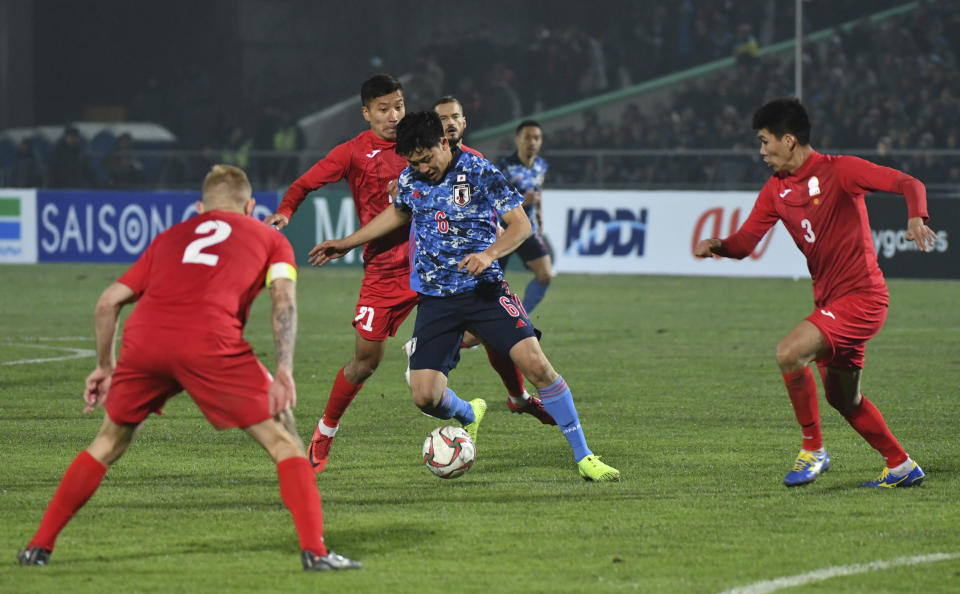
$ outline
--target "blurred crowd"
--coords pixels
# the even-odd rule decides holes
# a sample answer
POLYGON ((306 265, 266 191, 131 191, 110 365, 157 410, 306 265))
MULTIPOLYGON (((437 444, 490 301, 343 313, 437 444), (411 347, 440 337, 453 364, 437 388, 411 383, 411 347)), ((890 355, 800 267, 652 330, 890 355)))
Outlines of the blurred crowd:
MULTIPOLYGON (((623 0, 611 0, 601 11, 584 5, 590 16, 544 14, 543 24, 524 30, 495 30, 485 25, 441 31, 415 50, 408 70, 413 76, 407 86, 408 110, 428 108, 436 97, 452 93, 460 99, 473 131, 734 55, 737 65, 720 76, 691 79, 657 107, 627 106, 617 120, 604 119, 591 109, 583 111, 580 125, 548 133, 545 144, 552 183, 572 185, 650 186, 676 183, 732 185, 761 181, 767 173, 756 164, 754 140, 748 124, 753 109, 769 98, 793 95, 793 62, 774 56, 759 57, 761 48, 794 37, 793 3, 764 0, 679 0, 654 6, 623 0), (619 149, 742 150, 745 157, 627 156, 599 153, 593 159, 563 155, 564 150, 610 151, 619 149)), ((960 84, 956 72, 960 38, 960 1, 921 2, 919 8, 873 24, 863 16, 903 4, 898 0, 875 0, 866 7, 859 0, 807 0, 804 4, 805 28, 811 32, 860 18, 854 29, 805 46, 804 99, 814 123, 813 145, 819 149, 859 149, 866 157, 903 169, 925 181, 960 182, 960 162, 927 154, 890 158, 890 150, 960 149, 960 84)), ((259 187, 288 185, 300 172, 303 137, 295 121, 306 109, 291 92, 271 104, 247 106, 240 122, 209 111, 215 89, 203 72, 187 65, 166 87, 153 77, 132 97, 128 111, 132 119, 160 122, 180 139, 167 156, 144 152, 129 135, 117 137, 114 147, 94 155, 74 127, 67 126, 60 141, 44 150, 23 138, 13 155, 0 156, 0 183, 7 186, 82 187, 179 187, 192 184, 215 162, 229 162, 248 169, 259 187)), ((392 63, 370 64, 398 74, 392 63)), ((357 81, 344 81, 344 88, 354 88, 357 81)))
MULTIPOLYGON (((943 149, 960 151, 960 78, 956 76, 960 49, 960 2, 943 2, 873 24, 862 19, 849 31, 836 30, 830 38, 805 48, 804 100, 813 121, 812 145, 818 149, 860 153, 870 160, 906 171, 929 183, 960 184, 960 158, 939 156, 930 152, 893 158, 890 151, 943 149)), ((794 75, 792 60, 740 58, 734 69, 714 78, 696 80, 675 91, 662 105, 645 114, 633 104, 625 109, 619 121, 601 121, 593 110, 584 111, 581 125, 560 130, 547 139, 548 148, 577 150, 646 149, 656 148, 685 150, 726 149, 757 151, 749 121, 753 110, 768 99, 793 95, 794 75)), ((687 157, 608 157, 598 160, 559 157, 552 160, 551 179, 568 185, 600 180, 608 185, 667 184, 682 181, 728 185, 762 181, 769 172, 746 159, 687 157)))

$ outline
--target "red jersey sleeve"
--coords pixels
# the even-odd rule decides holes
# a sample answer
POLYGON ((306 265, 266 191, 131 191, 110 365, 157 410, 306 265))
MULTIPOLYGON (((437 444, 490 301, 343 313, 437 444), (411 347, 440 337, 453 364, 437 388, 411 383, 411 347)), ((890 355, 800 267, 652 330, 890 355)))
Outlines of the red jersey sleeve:
POLYGON ((922 217, 925 222, 929 219, 927 211, 925 186, 918 180, 898 170, 878 165, 855 156, 839 156, 834 163, 834 169, 844 190, 853 196, 878 191, 903 194, 908 206, 908 218, 922 217))
POLYGON ((765 234, 780 219, 773 202, 772 193, 769 182, 761 191, 755 204, 749 216, 737 232, 726 238, 722 239, 721 248, 719 255, 736 259, 742 259, 751 253, 765 234))
POLYGON ((151 242, 142 254, 128 270, 116 281, 132 289, 138 301, 146 289, 155 250, 154 246, 160 237, 151 242))
POLYGON ((319 161, 293 183, 286 192, 277 212, 285 216, 289 219, 309 193, 327 184, 339 181, 349 174, 351 163, 351 149, 348 143, 344 143, 337 146, 323 159, 319 161))

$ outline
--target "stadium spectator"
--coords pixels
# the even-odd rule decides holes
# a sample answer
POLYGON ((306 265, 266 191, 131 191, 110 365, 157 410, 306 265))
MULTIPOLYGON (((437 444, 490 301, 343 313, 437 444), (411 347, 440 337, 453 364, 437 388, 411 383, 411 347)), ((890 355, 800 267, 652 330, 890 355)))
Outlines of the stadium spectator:
POLYGON ((752 253, 764 234, 780 220, 805 256, 813 282, 815 310, 784 337, 777 346, 776 357, 802 434, 802 446, 792 468, 783 479, 788 488, 811 483, 830 468, 830 458, 823 446, 815 378, 808 364, 817 362, 828 403, 884 458, 886 465, 878 479, 862 483, 861 487, 884 488, 908 487, 922 484, 924 473, 900 446, 877 409, 860 391, 865 345, 881 328, 887 316, 889 294, 876 258, 863 195, 877 190, 905 195, 908 213, 906 238, 925 253, 935 245, 938 236, 927 226, 926 193, 923 184, 909 175, 850 156, 826 156, 815 151, 810 144, 811 123, 805 109, 797 100, 781 99, 769 102, 753 113, 752 126, 757 132, 762 158, 774 172, 761 191, 754 208, 742 226, 728 237, 703 239, 695 247, 695 256, 706 258, 714 255, 741 259, 752 253))
POLYGON ((84 147, 79 131, 76 127, 68 125, 65 128, 62 136, 52 151, 48 168, 48 175, 47 186, 53 188, 92 188, 98 185, 97 179, 90 163, 90 157, 84 147))
POLYGON ((101 168, 105 176, 105 186, 114 189, 139 187, 145 182, 144 167, 142 163, 137 157, 133 150, 133 139, 129 133, 123 133, 115 140, 115 145, 104 157, 101 163, 101 168))
POLYGON ((10 187, 33 188, 41 187, 43 180, 43 170, 39 159, 34 148, 33 143, 29 138, 24 138, 19 142, 15 157, 8 169, 5 185, 10 187))
POLYGON ((302 444, 294 431, 291 409, 297 402, 292 372, 297 320, 294 256, 290 243, 279 233, 250 217, 254 206, 251 187, 243 170, 219 164, 204 179, 198 216, 174 226, 156 238, 131 268, 101 294, 95 313, 97 366, 86 379, 85 414, 100 406, 107 411, 100 429, 90 446, 74 459, 61 481, 34 537, 17 555, 22 565, 47 565, 59 533, 98 488, 108 468, 125 453, 150 413, 158 413, 167 400, 185 389, 216 429, 241 428, 262 445, 276 464, 282 500, 292 514, 300 545, 303 570, 359 569, 360 564, 329 551, 324 544, 321 501, 302 444), (274 376, 267 372, 241 334, 252 302, 266 284, 273 304, 272 316, 276 358, 274 376), (137 306, 125 322, 120 360, 115 355, 116 329, 123 306, 137 302, 137 306))
POLYGON ((230 128, 225 147, 221 150, 221 162, 236 166, 242 169, 246 169, 250 165, 251 159, 251 152, 254 146, 253 138, 249 137, 243 126, 235 125, 230 128))

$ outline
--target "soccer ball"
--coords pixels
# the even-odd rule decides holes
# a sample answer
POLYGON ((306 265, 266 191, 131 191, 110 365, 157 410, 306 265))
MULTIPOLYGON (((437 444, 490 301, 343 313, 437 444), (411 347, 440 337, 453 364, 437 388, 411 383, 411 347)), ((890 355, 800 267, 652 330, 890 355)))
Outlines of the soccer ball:
POLYGON ((422 457, 427 468, 438 477, 446 479, 457 478, 464 474, 471 466, 475 458, 475 444, 467 432, 461 427, 449 425, 434 429, 425 439, 422 449, 422 457))

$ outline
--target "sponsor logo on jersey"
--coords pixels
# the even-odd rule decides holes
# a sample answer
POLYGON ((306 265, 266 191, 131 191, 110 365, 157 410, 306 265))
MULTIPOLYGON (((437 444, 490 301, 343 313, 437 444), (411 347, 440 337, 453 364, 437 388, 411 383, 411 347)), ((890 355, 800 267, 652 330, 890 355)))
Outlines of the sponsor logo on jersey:
POLYGON ((782 192, 778 194, 782 198, 784 198, 793 190, 788 188, 782 192))
POLYGON ((837 320, 835 316, 832 312, 822 309, 821 308, 820 313, 823 315, 831 318, 835 320, 837 320))
POLYGON ((819 180, 816 176, 812 176, 808 181, 808 193, 811 197, 819 195, 821 192, 820 187, 819 180))
POLYGON ((375 157, 382 149, 373 149, 371 153, 367 154, 366 153, 366 157, 371 158, 375 157))
POLYGON ((464 206, 469 203, 471 198, 470 191, 470 184, 458 184, 453 186, 453 200, 456 205, 460 206, 464 206))

